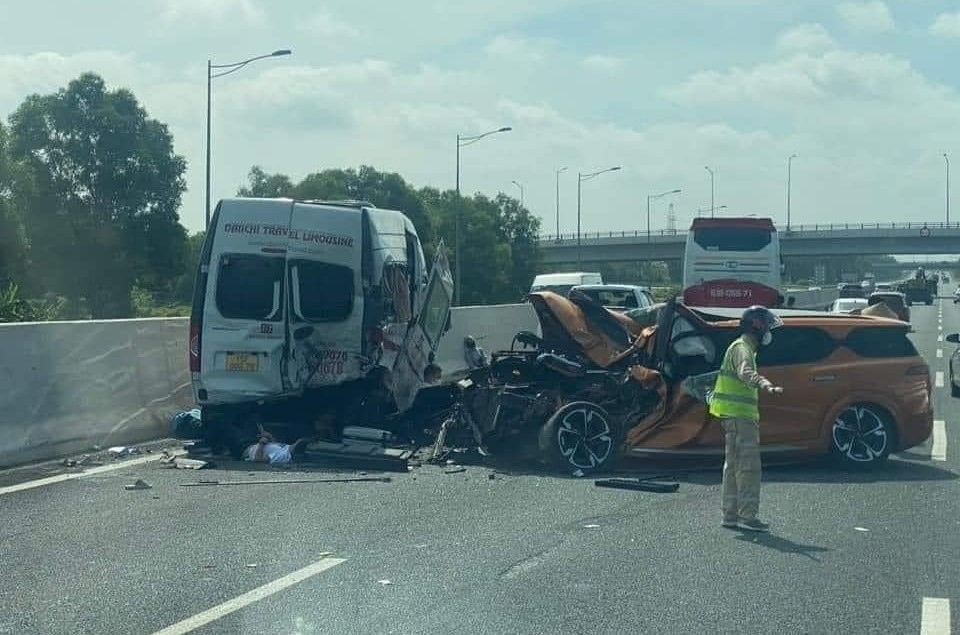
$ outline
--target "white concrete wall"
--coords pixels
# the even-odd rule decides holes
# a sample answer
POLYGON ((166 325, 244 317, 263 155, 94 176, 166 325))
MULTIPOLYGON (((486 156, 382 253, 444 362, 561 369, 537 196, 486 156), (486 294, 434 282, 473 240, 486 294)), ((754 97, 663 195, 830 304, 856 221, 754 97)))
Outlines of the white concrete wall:
POLYGON ((139 442, 161 436, 167 428, 170 416, 191 403, 186 343, 188 326, 186 318, 9 324, 0 325, 0 467, 89 450, 94 443, 104 446, 139 442))

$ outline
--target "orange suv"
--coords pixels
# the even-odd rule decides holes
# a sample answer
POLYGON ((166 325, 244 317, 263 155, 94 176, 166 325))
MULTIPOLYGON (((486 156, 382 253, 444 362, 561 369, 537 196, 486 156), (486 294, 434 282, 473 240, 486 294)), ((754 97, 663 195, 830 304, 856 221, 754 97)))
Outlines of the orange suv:
MULTIPOLYGON (((784 325, 774 331, 772 343, 758 352, 760 372, 785 390, 780 396, 761 395, 761 442, 764 453, 803 454, 832 454, 843 462, 860 465, 882 462, 888 455, 923 443, 931 434, 933 417, 929 368, 907 336, 909 326, 901 321, 874 317, 792 311, 781 315, 784 325)), ((678 304, 669 304, 661 311, 656 330, 669 329, 669 337, 658 337, 653 355, 668 386, 674 386, 686 379, 717 370, 727 346, 738 334, 740 309, 694 309, 678 304)), ((626 435, 627 450, 635 454, 722 453, 723 435, 719 425, 709 417, 705 404, 682 390, 672 390, 665 407, 631 426, 626 435)))

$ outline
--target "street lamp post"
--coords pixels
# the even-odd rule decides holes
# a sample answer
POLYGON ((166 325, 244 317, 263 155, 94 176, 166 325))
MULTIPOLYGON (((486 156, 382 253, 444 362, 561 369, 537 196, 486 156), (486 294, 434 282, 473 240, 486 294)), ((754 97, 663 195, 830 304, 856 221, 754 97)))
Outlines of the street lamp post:
MULTIPOLYGON (((713 217, 713 213, 715 210, 711 208, 707 209, 708 208, 698 208, 697 213, 699 218, 703 212, 710 211, 711 213, 711 217, 713 217)), ((727 209, 728 205, 722 205, 717 207, 716 206, 716 211, 727 209)))
POLYGON ((646 224, 647 242, 651 243, 651 201, 673 194, 678 194, 682 191, 679 189, 673 190, 654 195, 647 195, 647 220, 646 224))
POLYGON ((457 139, 456 162, 456 183, 457 205, 455 216, 455 276, 454 305, 459 307, 461 298, 461 281, 462 277, 461 256, 461 229, 462 203, 460 187, 460 148, 473 144, 488 136, 499 133, 511 131, 512 127, 501 127, 501 128, 477 135, 465 136, 458 134, 457 139))
POLYGON ((556 229, 557 241, 560 237, 560 207, 559 182, 560 174, 567 169, 566 165, 556 170, 556 229))
POLYGON ((709 166, 705 166, 705 169, 709 172, 711 180, 711 207, 710 205, 711 213, 711 217, 713 217, 713 211, 715 208, 715 202, 714 198, 715 194, 715 177, 714 170, 709 166))
POLYGON ((787 217, 787 231, 790 232, 791 222, 791 192, 792 170, 792 160, 798 156, 796 154, 792 154, 788 159, 787 199, 786 215, 787 217))
POLYGON ((950 222, 950 165, 948 153, 943 154, 945 160, 946 168, 946 220, 948 226, 950 222))
POLYGON ((578 173, 577 209, 577 251, 578 267, 582 264, 581 249, 581 203, 582 199, 581 194, 582 189, 581 186, 582 182, 593 179, 604 173, 614 171, 620 170, 622 166, 615 166, 613 167, 586 174, 578 173))
POLYGON ((520 192, 520 199, 521 209, 524 205, 524 188, 522 184, 516 180, 513 180, 512 183, 519 188, 520 192))
POLYGON ((236 72, 250 63, 267 58, 291 55, 291 51, 287 49, 281 49, 265 55, 256 56, 240 62, 220 65, 214 64, 208 58, 207 77, 207 102, 206 125, 206 166, 205 189, 205 231, 209 226, 211 213, 210 208, 211 159, 211 123, 212 79, 236 72), (219 72, 213 72, 215 69, 226 69, 219 72))

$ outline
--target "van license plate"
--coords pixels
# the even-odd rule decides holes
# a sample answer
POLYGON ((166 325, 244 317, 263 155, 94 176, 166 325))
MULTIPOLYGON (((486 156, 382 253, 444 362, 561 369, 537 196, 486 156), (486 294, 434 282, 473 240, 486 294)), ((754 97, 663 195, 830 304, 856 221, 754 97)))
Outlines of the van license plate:
POLYGON ((254 372, 258 371, 258 364, 259 360, 256 355, 247 353, 233 353, 226 356, 226 371, 249 372, 254 372))

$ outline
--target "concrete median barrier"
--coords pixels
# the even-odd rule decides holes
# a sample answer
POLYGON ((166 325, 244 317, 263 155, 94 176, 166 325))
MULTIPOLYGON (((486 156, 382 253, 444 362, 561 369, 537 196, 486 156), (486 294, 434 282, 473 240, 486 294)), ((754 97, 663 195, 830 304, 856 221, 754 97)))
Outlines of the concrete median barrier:
POLYGON ((0 466, 4 467, 89 450, 93 444, 104 446, 136 443, 157 438, 165 432, 171 415, 191 403, 189 375, 186 365, 186 318, 9 324, 0 324, 0 380, 5 388, 0 393, 0 466))

